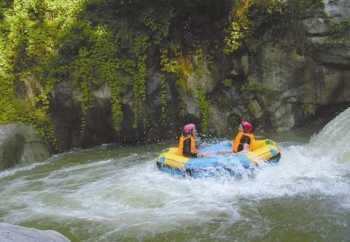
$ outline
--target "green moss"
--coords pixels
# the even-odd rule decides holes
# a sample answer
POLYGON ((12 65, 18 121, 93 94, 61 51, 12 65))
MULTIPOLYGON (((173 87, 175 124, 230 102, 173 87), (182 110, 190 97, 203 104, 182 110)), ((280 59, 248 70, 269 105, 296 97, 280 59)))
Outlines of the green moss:
POLYGON ((169 14, 160 14, 153 11, 152 11, 145 13, 143 20, 144 25, 150 30, 152 38, 152 42, 157 45, 161 44, 161 41, 168 36, 170 24, 170 20, 173 16, 172 12, 169 12, 169 14))
POLYGON ((169 73, 175 75, 177 79, 176 83, 178 88, 188 93, 190 92, 188 82, 188 80, 193 73, 194 72, 194 68, 191 60, 192 56, 190 55, 185 56, 180 50, 178 45, 170 45, 169 49, 163 49, 161 52, 161 57, 160 61, 161 69, 164 73, 169 73))
POLYGON ((168 98, 170 94, 167 87, 166 79, 165 79, 163 75, 160 80, 160 118, 160 122, 162 126, 165 126, 168 122, 168 98))
POLYGON ((117 65, 116 63, 111 63, 109 67, 104 73, 109 73, 110 77, 110 78, 107 79, 111 90, 111 95, 112 115, 112 119, 114 127, 118 132, 121 128, 121 126, 123 119, 123 114, 121 96, 121 92, 123 87, 121 77, 117 74, 118 70, 116 69, 117 65))
POLYGON ((254 80, 249 80, 247 83, 242 86, 241 91, 251 93, 270 95, 271 94, 275 91, 266 85, 264 85, 264 84, 254 80))
POLYGON ((312 104, 307 104, 307 103, 303 105, 303 113, 308 116, 312 116, 315 115, 316 111, 316 105, 312 104))
MULTIPOLYGON (((119 130, 124 117, 122 105, 122 101, 125 94, 132 89, 133 99, 133 110, 135 114, 134 127, 145 124, 147 119, 145 111, 147 64, 148 50, 150 45, 161 45, 169 33, 170 20, 173 16, 172 9, 167 6, 157 6, 149 7, 140 1, 124 4, 113 1, 58 0, 30 0, 13 2, 8 1, 0 3, 0 76, 0 123, 19 121, 34 124, 43 136, 54 137, 53 128, 49 113, 49 109, 52 92, 56 84, 63 81, 71 84, 75 87, 74 96, 79 98, 82 112, 81 129, 83 133, 86 125, 86 116, 95 101, 93 91, 107 84, 111 91, 111 108, 114 127, 119 130), (15 90, 19 83, 26 83, 29 79, 36 88, 33 92, 25 90, 19 96, 15 90), (158 7, 165 11, 157 11, 158 7), (115 11, 120 12, 116 16, 115 11)), ((167 102, 162 102, 162 112, 166 110, 167 102)), ((167 95, 163 84, 162 95, 167 95)))
POLYGON ((230 88, 228 87, 232 87, 233 83, 233 80, 231 79, 224 79, 223 82, 224 86, 230 88))
MULTIPOLYGON (((210 8, 219 5, 200 1, 152 1, 74 0, 25 0, 21 1, 1 1, 0 9, 0 123, 19 121, 33 124, 45 137, 53 137, 53 128, 49 112, 50 102, 55 85, 61 82, 66 82, 75 87, 74 98, 79 98, 82 112, 81 129, 83 133, 86 125, 86 116, 95 101, 94 91, 106 85, 111 89, 111 106, 113 123, 116 130, 120 130, 123 119, 123 101, 126 95, 133 94, 134 127, 145 126, 147 122, 146 103, 146 86, 149 63, 154 67, 158 64, 151 61, 148 54, 152 54, 152 60, 157 60, 160 53, 160 68, 165 77, 160 83, 161 119, 166 124, 169 95, 166 79, 175 80, 180 90, 197 98, 200 106, 203 129, 207 129, 209 108, 206 90, 210 88, 208 78, 212 77, 208 55, 203 54, 209 45, 203 41, 205 31, 191 29, 192 25, 203 16, 209 17, 213 23, 220 23, 224 19, 229 19, 225 44, 225 53, 232 54, 241 49, 244 42, 253 38, 256 30, 259 34, 265 31, 260 31, 259 26, 283 25, 287 17, 280 21, 275 21, 281 14, 298 13, 305 13, 320 0, 290 1, 268 0, 238 0, 232 10, 232 16, 220 16, 221 12, 210 8), (186 32, 195 36, 194 40, 184 41, 182 27, 186 27, 186 32), (20 91, 18 87, 24 83, 29 86, 20 91), (185 15, 190 12, 192 20, 185 15), (285 6, 280 2, 289 2, 285 6), (299 11, 288 11, 293 8, 299 11), (255 22, 257 15, 260 20, 255 22), (178 29, 179 24, 185 24, 178 29)), ((266 87, 249 84, 243 88, 249 91, 264 92, 266 87)), ((344 24, 338 28, 346 29, 348 25, 344 24)), ((223 41, 215 39, 215 46, 223 41)), ((225 80, 224 85, 230 86, 229 82, 225 80)), ((214 41, 212 37, 205 41, 214 41)))
POLYGON ((225 42, 224 53, 227 54, 231 54, 238 50, 241 46, 243 41, 248 35, 252 25, 251 20, 248 15, 250 9, 254 2, 253 0, 239 0, 232 12, 232 20, 227 30, 227 34, 225 38, 225 42))
POLYGON ((347 45, 349 42, 348 33, 350 29, 350 19, 348 19, 340 22, 332 23, 331 23, 329 28, 332 33, 332 34, 327 37, 327 41, 324 45, 323 43, 324 46, 328 46, 328 48, 333 48, 335 44, 336 45, 347 45))
POLYGON ((163 72, 173 74, 177 79, 176 84, 178 88, 183 91, 188 95, 195 97, 199 105, 200 112, 201 128, 204 133, 208 131, 209 109, 209 105, 205 90, 207 89, 206 78, 211 75, 211 73, 208 68, 208 62, 210 62, 204 53, 203 49, 198 48, 189 54, 185 55, 177 48, 173 46, 163 50, 161 54, 161 69, 163 72))
MULTIPOLYGON (((12 7, 4 10, 3 19, 0 24, 1 31, 0 38, 0 94, 2 97, 0 107, 0 123, 17 122, 29 123, 35 126, 39 133, 54 145, 56 144, 53 132, 53 126, 48 114, 49 110, 49 96, 54 84, 46 74, 47 61, 55 52, 54 43, 57 36, 57 29, 51 27, 60 21, 54 18, 46 19, 45 13, 51 10, 46 2, 33 0, 25 2, 14 2, 12 7), (18 98, 15 88, 19 83, 27 83, 27 88, 33 88, 32 93, 23 98, 18 98)), ((70 12, 66 11, 67 16, 70 12)))
MULTIPOLYGON (((300 26, 300 19, 304 19, 313 14, 319 15, 322 12, 324 4, 322 0, 302 0, 294 1, 272 0, 237 0, 233 6, 230 17, 226 29, 226 35, 224 41, 224 53, 228 55, 233 54, 242 49, 241 47, 250 46, 250 43, 259 43, 263 37, 269 37, 272 42, 283 37, 288 37, 288 33, 296 32, 300 35, 302 34, 300 26)), ((294 40, 288 39, 289 43, 294 40)))
POLYGON ((196 94, 198 103, 199 105, 200 112, 201 128, 201 132, 206 133, 208 132, 209 111, 209 103, 205 92, 201 89, 199 89, 196 94))
POLYGON ((162 71, 166 73, 178 74, 180 67, 177 58, 180 58, 181 54, 178 48, 170 48, 168 49, 162 49, 161 52, 160 60, 161 70, 162 71))
POLYGON ((185 92, 186 94, 194 96, 196 95, 195 93, 198 88, 206 89, 212 77, 213 71, 209 69, 212 62, 209 55, 205 55, 203 48, 197 48, 186 55, 182 54, 180 51, 173 53, 173 59, 168 63, 172 63, 171 68, 169 72, 174 73, 177 79, 176 83, 179 89, 185 92))
POLYGON ((146 78, 146 74, 147 69, 146 64, 146 52, 149 46, 149 40, 147 36, 140 36, 136 38, 132 49, 137 58, 136 61, 136 68, 135 73, 133 77, 133 83, 134 105, 134 114, 135 112, 134 127, 136 128, 141 124, 145 125, 146 118, 145 115, 146 90, 146 84, 145 86, 146 78))

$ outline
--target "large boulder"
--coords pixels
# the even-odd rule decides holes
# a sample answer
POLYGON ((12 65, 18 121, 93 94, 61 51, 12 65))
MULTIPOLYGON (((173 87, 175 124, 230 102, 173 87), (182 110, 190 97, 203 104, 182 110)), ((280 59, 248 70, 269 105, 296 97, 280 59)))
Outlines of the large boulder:
POLYGON ((295 49, 288 49, 278 45, 266 44, 259 50, 258 55, 254 64, 258 67, 248 83, 249 90, 255 94, 255 99, 248 97, 249 101, 247 105, 247 108, 252 117, 259 123, 263 123, 264 120, 268 120, 273 129, 281 131, 290 129, 294 127, 296 123, 295 110, 295 106, 299 103, 298 99, 302 97, 302 90, 305 81, 310 81, 303 79, 305 62, 305 58, 297 53, 295 49))
POLYGON ((252 92, 255 94, 256 100, 252 101, 250 96, 247 109, 255 120, 259 122, 267 120, 273 129, 281 131, 290 129, 301 123, 308 117, 314 114, 319 107, 330 105, 336 105, 346 103, 350 103, 350 88, 349 84, 346 80, 350 77, 350 72, 345 69, 338 68, 334 66, 325 65, 312 58, 311 56, 299 54, 296 48, 288 47, 278 44, 271 44, 269 43, 262 46, 258 52, 256 60, 254 63, 257 67, 255 72, 249 77, 254 81, 251 85, 253 88, 252 92))
POLYGON ((340 0, 334 1, 328 0, 324 0, 324 5, 323 14, 316 13, 303 21, 306 35, 312 50, 312 55, 315 60, 325 65, 337 66, 342 68, 350 66, 350 25, 349 21, 350 11, 350 2, 346 0, 340 0))
POLYGON ((50 154, 49 153, 47 144, 38 136, 35 130, 32 126, 25 125, 20 123, 12 123, 14 124, 0 125, 0 170, 4 169, 9 168, 18 164, 28 163, 33 162, 42 161, 48 158, 50 154))
POLYGON ((347 0, 323 0, 325 8, 325 11, 328 17, 330 17, 336 20, 337 21, 341 21, 348 20, 348 19, 350 15, 350 2, 347 0))
POLYGON ((20 226, 3 223, 0 223, 0 241, 3 242, 67 242, 71 241, 66 238, 66 237, 55 231, 49 230, 44 231, 31 228, 27 228, 20 226))

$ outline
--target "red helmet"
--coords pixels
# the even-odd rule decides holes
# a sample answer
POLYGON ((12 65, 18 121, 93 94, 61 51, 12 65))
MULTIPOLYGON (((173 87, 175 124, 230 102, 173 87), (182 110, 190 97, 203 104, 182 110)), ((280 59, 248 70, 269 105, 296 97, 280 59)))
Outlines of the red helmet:
POLYGON ((192 132, 196 130, 196 128, 195 124, 191 123, 190 124, 186 124, 183 129, 184 134, 191 134, 192 132))
POLYGON ((248 133, 252 133, 253 131, 253 126, 250 122, 246 121, 242 121, 241 124, 243 131, 243 132, 248 133))

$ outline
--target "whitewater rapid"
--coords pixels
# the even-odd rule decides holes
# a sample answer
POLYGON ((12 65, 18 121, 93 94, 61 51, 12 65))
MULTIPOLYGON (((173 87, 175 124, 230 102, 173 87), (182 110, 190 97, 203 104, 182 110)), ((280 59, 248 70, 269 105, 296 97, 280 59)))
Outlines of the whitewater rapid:
MULTIPOLYGON (((242 202, 246 204, 257 203, 271 199, 306 198, 330 198, 335 207, 350 210, 350 162, 348 141, 350 137, 350 109, 347 109, 324 128, 319 134, 312 137, 309 143, 297 144, 281 143, 282 157, 278 164, 264 167, 255 171, 254 175, 244 176, 240 179, 231 178, 213 179, 197 179, 173 177, 157 170, 155 162, 159 152, 133 153, 121 157, 99 160, 90 160, 77 164, 71 163, 60 165, 61 159, 58 157, 47 162, 0 173, 0 196, 2 200, 0 204, 0 219, 5 222, 18 224, 30 221, 52 220, 56 223, 64 223, 71 229, 82 230, 89 235, 82 241, 110 241, 117 236, 129 236, 134 235, 139 238, 148 235, 168 232, 185 227, 193 227, 215 223, 215 231, 208 228, 216 239, 227 236, 227 229, 236 223, 258 215, 246 215, 247 211, 242 212, 242 202)), ((201 231, 203 235, 209 231, 201 231)))

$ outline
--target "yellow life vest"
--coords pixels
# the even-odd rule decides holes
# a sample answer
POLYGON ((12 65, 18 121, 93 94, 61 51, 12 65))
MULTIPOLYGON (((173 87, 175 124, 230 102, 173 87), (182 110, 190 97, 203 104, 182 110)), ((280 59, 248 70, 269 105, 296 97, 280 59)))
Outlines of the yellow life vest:
POLYGON ((235 154, 236 153, 240 151, 244 149, 243 148, 244 144, 249 144, 249 151, 253 151, 251 150, 253 149, 255 140, 256 140, 254 134, 250 133, 245 133, 241 131, 239 131, 232 143, 232 150, 235 154), (247 139, 248 141, 248 142, 246 141, 247 139))
POLYGON ((178 151, 178 155, 183 155, 181 156, 187 155, 196 156, 197 154, 197 150, 195 137, 191 135, 185 136, 181 135, 180 139, 179 140, 178 151), (186 148, 190 148, 189 153, 191 154, 184 154, 184 152, 186 148), (190 142, 190 147, 185 147, 185 146, 187 142, 190 142))

